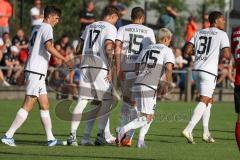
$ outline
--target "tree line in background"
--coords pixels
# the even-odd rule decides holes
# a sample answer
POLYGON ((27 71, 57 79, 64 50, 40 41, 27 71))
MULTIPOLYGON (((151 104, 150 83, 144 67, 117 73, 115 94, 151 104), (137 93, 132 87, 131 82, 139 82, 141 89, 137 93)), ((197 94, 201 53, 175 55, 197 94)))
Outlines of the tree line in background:
MULTIPOLYGON (((57 25, 55 31, 54 29, 56 39, 60 37, 61 35, 66 34, 70 37, 75 39, 79 37, 79 27, 80 29, 79 15, 80 11, 84 8, 88 0, 42 0, 42 6, 51 5, 55 5, 62 9, 62 15, 60 21, 60 25, 57 25)), ((204 0, 204 3, 198 8, 200 9, 193 13, 189 9, 185 0, 161 0, 149 1, 145 0, 148 4, 148 10, 155 10, 159 17, 165 11, 164 9, 167 5, 171 4, 179 13, 184 11, 193 14, 193 16, 196 16, 196 19, 199 20, 201 19, 202 12, 207 12, 208 10, 213 4, 218 6, 222 11, 225 4, 225 0, 204 0)), ((9 0, 13 5, 14 12, 13 17, 10 22, 11 26, 11 34, 15 33, 18 28, 20 28, 21 14, 21 2, 24 2, 22 13, 22 24, 23 24, 22 28, 26 31, 27 35, 29 35, 31 31, 30 9, 33 7, 34 0, 9 0)), ((182 26, 186 23, 186 17, 180 15, 176 20, 176 28, 178 32, 176 34, 180 36, 183 32, 182 26)), ((119 0, 119 1, 129 7, 131 4, 140 2, 140 0, 119 0)), ((102 9, 97 5, 95 5, 96 14, 99 20, 102 9)), ((107 4, 108 0, 101 0, 107 4)), ((100 0, 93 0, 96 3, 100 0)))

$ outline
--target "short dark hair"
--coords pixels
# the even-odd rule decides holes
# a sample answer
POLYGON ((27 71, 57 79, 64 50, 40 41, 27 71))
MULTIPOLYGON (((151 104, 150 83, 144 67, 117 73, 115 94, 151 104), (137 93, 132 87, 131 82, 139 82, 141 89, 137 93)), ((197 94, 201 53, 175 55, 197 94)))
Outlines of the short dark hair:
POLYGON ((58 8, 54 6, 46 6, 44 9, 44 18, 47 18, 49 15, 54 14, 59 16, 60 18, 61 14, 61 10, 58 8))
POLYGON ((143 17, 145 13, 144 9, 140 7, 136 7, 132 9, 131 15, 131 19, 133 20, 138 19, 143 17))
POLYGON ((210 24, 214 24, 218 18, 222 17, 224 15, 220 12, 218 11, 214 11, 209 14, 209 19, 208 17, 210 24))
POLYGON ((100 17, 105 18, 107 16, 115 14, 117 14, 118 17, 120 17, 120 13, 117 7, 113 6, 109 6, 105 7, 102 13, 102 16, 100 17))

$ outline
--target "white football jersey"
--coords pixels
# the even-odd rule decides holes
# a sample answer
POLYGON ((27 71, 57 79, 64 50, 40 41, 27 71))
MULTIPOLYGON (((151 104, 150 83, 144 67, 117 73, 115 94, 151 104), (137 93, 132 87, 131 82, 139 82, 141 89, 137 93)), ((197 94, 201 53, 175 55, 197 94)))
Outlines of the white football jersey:
POLYGON ((110 40, 114 42, 115 42, 116 34, 117 34, 117 30, 114 25, 104 21, 99 21, 91 24, 87 26, 81 37, 82 40, 84 40, 84 43, 82 55, 83 57, 81 63, 81 67, 92 67, 97 68, 108 69, 109 67, 107 57, 105 52, 105 48, 104 44, 106 40, 110 40))
POLYGON ((45 43, 50 40, 53 40, 53 29, 51 25, 46 23, 42 23, 40 26, 36 26, 32 31, 28 47, 29 52, 28 55, 28 59, 26 63, 25 68, 26 71, 30 71, 45 75, 46 77, 48 66, 48 65, 51 55, 46 49, 45 47, 45 43))
POLYGON ((162 44, 154 44, 147 47, 140 53, 138 58, 136 62, 140 64, 139 71, 139 73, 136 80, 134 84, 137 85, 144 85, 157 91, 157 87, 162 75, 166 64, 169 63, 175 64, 175 57, 171 49, 168 47, 162 44))
POLYGON ((135 67, 135 63, 141 50, 151 44, 155 44, 156 43, 155 36, 153 30, 143 25, 139 24, 130 24, 119 28, 116 39, 122 42, 121 61, 121 70, 124 71, 134 71, 135 67))
POLYGON ((218 66, 220 54, 222 49, 228 47, 230 47, 229 39, 226 33, 226 32, 223 31, 214 27, 210 27, 210 28, 203 29, 195 33, 195 34, 190 41, 194 46, 195 56, 195 60, 193 66, 193 70, 207 72, 216 76, 218 75, 218 66))

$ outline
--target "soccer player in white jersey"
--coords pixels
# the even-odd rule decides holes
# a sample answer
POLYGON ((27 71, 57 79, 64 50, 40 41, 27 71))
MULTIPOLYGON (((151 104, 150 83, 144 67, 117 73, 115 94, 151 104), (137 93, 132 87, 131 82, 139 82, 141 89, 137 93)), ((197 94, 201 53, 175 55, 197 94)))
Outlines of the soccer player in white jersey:
POLYGON ((113 53, 114 55, 114 44, 117 32, 117 30, 114 25, 117 21, 119 17, 119 13, 117 8, 112 6, 104 8, 102 15, 102 21, 95 22, 87 26, 81 37, 79 45, 81 44, 79 53, 82 55, 81 62, 80 76, 80 80, 79 85, 80 85, 79 96, 78 102, 73 112, 71 124, 71 132, 67 141, 68 145, 77 145, 76 133, 80 122, 83 111, 89 101, 101 106, 98 113, 99 119, 99 129, 95 144, 98 145, 104 144, 104 130, 107 123, 109 117, 109 113, 112 100, 112 86, 111 82, 112 76, 111 76, 113 53))
POLYGON ((28 114, 33 108, 36 101, 37 100, 39 104, 40 108, 40 114, 41 120, 47 136, 47 141, 48 146, 55 146, 58 142, 53 135, 52 130, 52 125, 50 116, 49 111, 49 105, 45 81, 47 73, 48 65, 49 60, 52 55, 60 59, 64 62, 68 62, 53 46, 53 28, 59 21, 59 16, 61 15, 61 11, 57 8, 53 6, 47 6, 44 10, 44 20, 42 24, 38 27, 33 29, 29 43, 29 52, 28 59, 25 66, 25 70, 26 92, 25 99, 22 106, 17 113, 16 117, 8 131, 5 134, 1 140, 4 143, 10 146, 16 146, 14 141, 13 136, 16 131, 24 122, 27 118, 28 114))
MULTIPOLYGON (((133 120, 129 123, 122 127, 116 128, 117 134, 117 145, 121 147, 121 141, 129 130, 140 128, 139 136, 137 146, 138 148, 142 148, 146 147, 144 140, 146 134, 153 120, 154 110, 156 103, 156 99, 157 87, 159 83, 164 70, 165 70, 166 81, 171 85, 173 65, 175 61, 175 57, 172 51, 169 47, 172 38, 172 34, 167 28, 163 28, 159 30, 158 40, 158 44, 153 44, 149 46, 142 50, 137 60, 138 64, 136 68, 137 77, 133 85, 132 90, 132 97, 133 103, 135 103, 134 107, 136 107, 138 112, 138 117, 133 120)), ((164 85, 162 89, 162 93, 166 93, 169 85, 164 85)))
POLYGON ((182 135, 186 138, 189 143, 193 144, 195 143, 192 135, 192 131, 197 123, 202 117, 203 129, 203 140, 208 143, 212 143, 216 141, 211 137, 208 126, 209 122, 211 106, 212 106, 212 97, 216 85, 216 81, 218 73, 218 67, 219 57, 222 56, 229 59, 230 53, 229 48, 230 46, 229 39, 225 31, 223 31, 225 22, 224 17, 222 13, 217 11, 212 11, 209 16, 210 27, 199 31, 195 34, 187 45, 184 53, 190 55, 194 51, 195 55, 195 59, 192 70, 193 78, 197 86, 200 96, 200 101, 197 105, 193 112, 191 119, 188 124, 186 128, 183 130, 182 135), (222 52, 222 55, 219 54, 222 52))
MULTIPOLYGON (((116 39, 115 52, 116 62, 116 66, 118 77, 121 83, 122 97, 123 100, 121 108, 120 126, 124 126, 126 124, 132 119, 132 120, 136 118, 136 110, 133 108, 131 108, 131 92, 130 90, 136 78, 130 76, 135 74, 134 70, 135 68, 135 63, 139 55, 140 51, 149 45, 155 43, 155 36, 153 30, 143 25, 144 21, 144 10, 140 7, 136 7, 132 9, 131 15, 132 23, 128 25, 119 28, 118 33, 116 39)), ((131 146, 131 142, 133 135, 133 130, 128 132, 126 137, 122 142, 122 146, 131 146)))

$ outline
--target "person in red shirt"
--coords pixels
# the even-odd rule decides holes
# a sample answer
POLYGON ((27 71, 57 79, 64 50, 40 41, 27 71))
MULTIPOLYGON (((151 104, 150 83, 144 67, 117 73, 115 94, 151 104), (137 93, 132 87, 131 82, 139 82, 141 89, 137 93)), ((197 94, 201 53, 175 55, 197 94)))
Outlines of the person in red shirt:
POLYGON ((185 41, 188 42, 189 42, 192 37, 197 30, 197 25, 193 16, 191 16, 188 18, 188 22, 186 26, 186 30, 185 41))
POLYGON ((231 39, 231 51, 235 61, 236 70, 235 83, 234 93, 235 109, 236 113, 238 114, 237 119, 236 125, 235 132, 236 139, 239 150, 240 152, 240 25, 239 27, 233 28, 231 39))
POLYGON ((9 4, 8 0, 0 0, 0 7, 1 5, 0 10, 0 38, 4 32, 8 32, 9 34, 9 26, 8 21, 10 16, 11 18, 12 14, 12 7, 10 3, 9 4))

